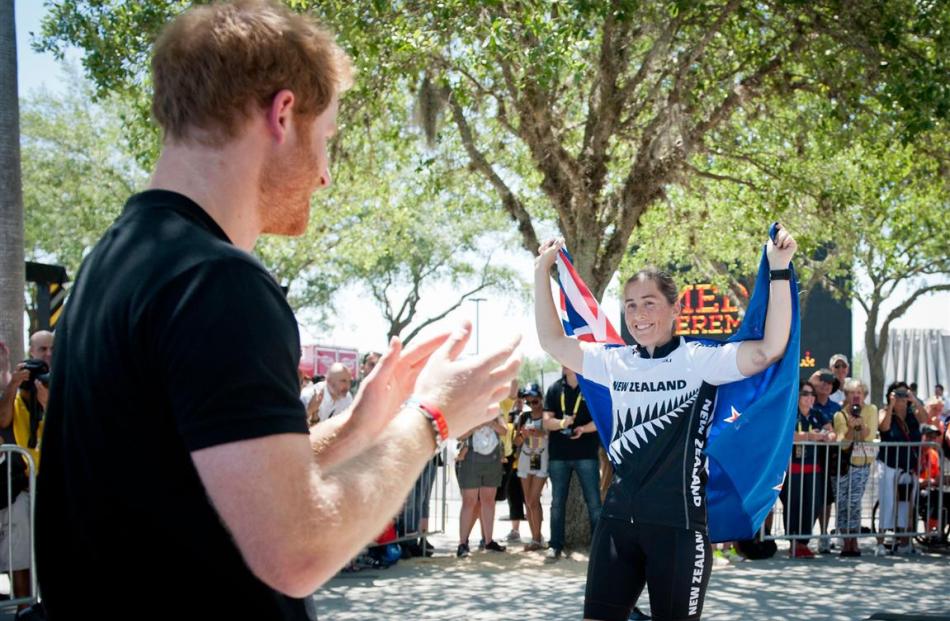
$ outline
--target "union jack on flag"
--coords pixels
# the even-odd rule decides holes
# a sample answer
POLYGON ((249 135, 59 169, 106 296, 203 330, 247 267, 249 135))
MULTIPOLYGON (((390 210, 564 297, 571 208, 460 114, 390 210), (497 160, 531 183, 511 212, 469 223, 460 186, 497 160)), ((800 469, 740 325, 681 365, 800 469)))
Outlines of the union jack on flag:
POLYGON ((560 288, 560 300, 561 320, 567 335, 574 336, 580 341, 620 345, 624 343, 586 285, 574 269, 571 255, 562 247, 557 254, 556 263, 560 288))

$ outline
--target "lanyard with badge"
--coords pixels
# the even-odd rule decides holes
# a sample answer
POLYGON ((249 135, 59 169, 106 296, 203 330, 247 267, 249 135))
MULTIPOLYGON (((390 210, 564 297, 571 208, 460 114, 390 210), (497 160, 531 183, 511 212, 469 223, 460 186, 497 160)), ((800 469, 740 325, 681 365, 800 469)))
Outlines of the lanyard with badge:
MULTIPOLYGON (((583 400, 583 395, 578 388, 577 397, 575 401, 572 416, 576 422, 576 418, 581 404, 583 400)), ((566 390, 561 390, 560 402, 562 417, 567 415, 566 412, 566 400, 565 396, 566 390)), ((561 429, 561 434, 569 436, 573 434, 573 430, 570 428, 561 429)))

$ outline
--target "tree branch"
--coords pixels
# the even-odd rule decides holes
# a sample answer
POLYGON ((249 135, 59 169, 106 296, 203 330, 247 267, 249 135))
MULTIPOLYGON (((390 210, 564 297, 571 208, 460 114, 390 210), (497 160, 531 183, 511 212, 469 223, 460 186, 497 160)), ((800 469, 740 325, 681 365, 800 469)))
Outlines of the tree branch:
POLYGON ((686 164, 686 167, 698 176, 711 179, 718 181, 727 181, 748 187, 757 191, 759 191, 761 188, 752 182, 727 175, 722 175, 701 170, 695 167, 690 164, 686 164))
POLYGON ((601 46, 596 78, 593 82, 588 98, 588 110, 581 150, 587 192, 592 195, 596 195, 600 192, 607 174, 607 149, 611 136, 615 133, 620 114, 625 100, 619 93, 618 79, 626 70, 629 60, 628 50, 629 40, 638 36, 629 32, 630 19, 619 24, 614 20, 615 11, 610 11, 604 22, 601 46))
POLYGON ((740 0, 730 0, 718 15, 716 20, 703 36, 701 40, 687 53, 682 56, 673 85, 670 96, 672 100, 679 101, 681 92, 685 89, 689 89, 692 85, 685 80, 689 70, 705 51, 708 45, 733 13, 737 10, 740 0))
POLYGON ((422 329, 431 324, 442 319, 460 306, 466 299, 487 288, 491 287, 494 283, 490 281, 483 272, 482 283, 477 287, 462 294, 455 303, 441 313, 425 320, 413 329, 403 340, 404 345, 417 335, 422 329))
POLYGON ((950 291, 950 283, 934 285, 927 286, 917 290, 902 303, 890 311, 885 319, 881 329, 882 336, 888 332, 891 323, 898 318, 902 316, 919 297, 926 294, 941 291, 950 291))
POLYGON ((512 219, 516 222, 522 237, 522 245, 533 256, 540 244, 530 216, 522 203, 496 172, 486 158, 478 149, 475 143, 475 138, 462 109, 454 95, 450 92, 448 99, 453 118, 458 129, 465 150, 473 167, 485 177, 498 193, 504 208, 512 219))
MULTIPOLYGON (((680 18, 678 17, 668 21, 664 29, 654 42, 634 76, 625 84, 620 94, 620 100, 624 102, 631 101, 633 94, 646 79, 654 73, 657 59, 667 55, 675 32, 680 24, 680 18)), ((653 99, 663 79, 659 79, 654 82, 648 95, 641 99, 642 104, 628 114, 622 126, 632 123, 646 104, 653 99)))
POLYGON ((807 38, 799 31, 786 50, 779 52, 761 66, 752 74, 742 80, 709 115, 706 119, 698 123, 690 133, 690 142, 695 144, 700 142, 707 132, 716 127, 746 98, 748 93, 757 89, 765 78, 782 66, 787 58, 794 57, 795 53, 804 47, 807 38))
POLYGON ((577 160, 569 154, 553 131, 557 124, 548 105, 550 95, 541 92, 534 83, 529 83, 524 90, 520 90, 509 60, 503 57, 496 57, 519 116, 519 136, 527 147, 535 166, 542 175, 541 189, 545 192, 562 219, 570 228, 562 232, 569 235, 574 223, 575 215, 571 209, 571 195, 580 195, 583 187, 581 170, 577 160))

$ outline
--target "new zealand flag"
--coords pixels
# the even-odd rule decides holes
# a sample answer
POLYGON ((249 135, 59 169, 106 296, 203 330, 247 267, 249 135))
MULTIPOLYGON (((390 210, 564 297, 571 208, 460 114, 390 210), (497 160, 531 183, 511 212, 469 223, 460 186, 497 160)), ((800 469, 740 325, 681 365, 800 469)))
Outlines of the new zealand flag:
MULTIPOLYGON (((714 542, 750 539, 754 537, 779 494, 791 452, 796 410, 800 338, 800 328, 797 279, 792 268, 791 289, 792 319, 789 341, 783 358, 759 374, 718 387, 714 418, 706 446, 709 468, 709 477, 706 489, 710 538, 714 542)), ((622 346, 622 340, 585 284, 575 271, 569 254, 562 248, 557 258, 562 320, 566 334, 583 341, 622 346)), ((728 341, 760 340, 763 336, 769 295, 769 266, 763 249, 755 287, 739 329, 728 341)), ((611 396, 607 387, 591 382, 578 375, 578 379, 603 445, 609 450, 613 424, 611 396)), ((773 224, 769 234, 774 238, 776 228, 773 224)))

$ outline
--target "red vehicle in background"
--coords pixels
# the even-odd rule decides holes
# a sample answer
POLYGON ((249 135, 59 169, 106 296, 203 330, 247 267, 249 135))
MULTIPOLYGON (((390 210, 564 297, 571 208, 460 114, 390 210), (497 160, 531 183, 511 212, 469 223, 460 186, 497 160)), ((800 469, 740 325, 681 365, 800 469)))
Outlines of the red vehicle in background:
POLYGON ((302 345, 302 354, 300 364, 300 368, 308 372, 312 370, 311 376, 326 376, 331 365, 338 362, 346 366, 350 371, 353 379, 358 379, 358 364, 359 354, 358 349, 319 344, 302 345))

